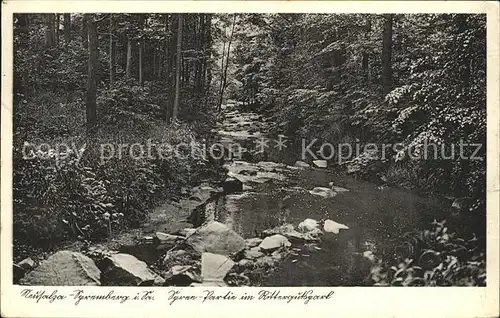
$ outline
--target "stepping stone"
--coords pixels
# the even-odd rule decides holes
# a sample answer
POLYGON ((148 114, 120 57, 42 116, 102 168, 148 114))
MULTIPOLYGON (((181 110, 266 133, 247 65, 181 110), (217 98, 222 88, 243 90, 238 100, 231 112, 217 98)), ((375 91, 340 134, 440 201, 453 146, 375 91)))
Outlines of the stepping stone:
POLYGON ((288 247, 292 246, 288 239, 284 236, 279 234, 274 234, 276 235, 269 236, 265 238, 259 246, 262 250, 270 252, 275 250, 281 247, 288 247))
POLYGON ((327 168, 327 164, 328 165, 326 160, 314 160, 313 163, 315 167, 322 168, 327 168))
POLYGON ((310 167, 310 165, 302 161, 296 161, 294 165, 297 167, 304 167, 302 168, 310 167))
POLYGON ((186 242, 189 245, 200 254, 206 252, 229 256, 237 253, 246 248, 245 240, 237 233, 229 228, 224 224, 214 221, 213 221, 197 229, 196 232, 189 236, 186 242))
POLYGON ((336 196, 337 194, 338 193, 329 188, 323 187, 316 187, 309 191, 310 194, 318 196, 325 198, 331 198, 336 196))
POLYGON ((329 219, 326 219, 324 223, 324 231, 336 234, 338 234, 341 229, 345 229, 345 230, 349 229, 349 227, 343 224, 341 224, 329 219))
POLYGON ((44 261, 34 270, 21 279, 20 284, 25 285, 65 286, 97 286, 101 285, 100 280, 101 271, 97 267, 92 259, 80 253, 71 251, 63 250, 52 255, 44 261))
POLYGON ((103 271, 103 278, 106 282, 106 285, 117 286, 152 286, 156 278, 156 274, 149 269, 146 263, 129 254, 119 253, 107 257, 105 260, 108 264, 107 268, 103 271))

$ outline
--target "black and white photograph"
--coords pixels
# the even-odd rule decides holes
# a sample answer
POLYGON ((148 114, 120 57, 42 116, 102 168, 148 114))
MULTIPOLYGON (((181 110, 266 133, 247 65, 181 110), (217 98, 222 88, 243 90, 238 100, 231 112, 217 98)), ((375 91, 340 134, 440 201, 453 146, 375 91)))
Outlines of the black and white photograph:
MULTIPOLYGON (((488 287, 499 274, 487 272, 487 164, 490 159, 486 136, 491 122, 487 118, 487 13, 373 13, 160 11, 128 12, 99 12, 98 5, 95 12, 25 12, 12 14, 12 112, 2 111, 2 122, 11 116, 12 146, 5 149, 2 131, 2 166, 6 149, 11 149, 12 240, 1 245, 10 249, 12 272, 10 284, 22 287, 21 298, 43 299, 35 286, 63 286, 176 288, 180 290, 254 287, 263 289, 255 297, 274 300, 289 297, 263 288, 308 287, 298 297, 311 301, 331 298, 334 292, 316 292, 315 287, 413 287, 488 287)), ((492 139, 498 148, 498 135, 492 139)))

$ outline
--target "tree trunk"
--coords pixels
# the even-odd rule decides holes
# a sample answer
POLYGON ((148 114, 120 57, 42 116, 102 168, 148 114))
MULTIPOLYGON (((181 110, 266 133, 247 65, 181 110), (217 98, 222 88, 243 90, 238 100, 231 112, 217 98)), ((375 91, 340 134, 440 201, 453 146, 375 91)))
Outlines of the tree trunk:
POLYGON ((143 64, 144 46, 144 41, 141 39, 139 43, 139 83, 141 87, 143 86, 144 82, 144 69, 143 64))
POLYGON ((46 14, 45 18, 46 20, 45 44, 46 47, 50 47, 54 46, 55 42, 55 15, 53 14, 46 14))
POLYGON ((181 72, 182 48, 182 42, 183 20, 183 15, 179 13, 178 30, 177 44, 176 69, 176 74, 175 93, 175 97, 174 101, 172 119, 175 121, 177 117, 179 109, 180 93, 180 78, 181 72))
POLYGON ((196 96, 200 96, 202 93, 202 78, 203 58, 202 56, 204 48, 203 45, 205 29, 205 14, 200 14, 199 19, 199 25, 196 40, 196 49, 198 57, 196 61, 195 70, 195 90, 196 96))
POLYGON ((82 28, 81 32, 82 42, 82 47, 85 49, 87 49, 88 45, 88 27, 87 29, 88 18, 87 14, 84 14, 82 22, 82 28))
POLYGON ((219 106, 218 108, 220 112, 220 110, 222 105, 224 92, 226 88, 227 84, 227 75, 228 65, 230 54, 231 45, 235 27, 235 22, 236 16, 234 13, 233 18, 233 23, 231 32, 230 37, 228 43, 228 47, 226 57, 226 62, 224 68, 223 78, 221 91, 220 94, 219 106))
POLYGON ((132 57, 132 42, 130 38, 130 36, 128 36, 127 41, 127 47, 126 72, 126 76, 127 78, 131 78, 132 57))
MULTIPOLYGON (((369 53, 366 47, 363 51, 362 56, 362 69, 366 82, 369 82, 369 53)), ((368 41, 369 35, 370 31, 371 33, 371 21, 368 17, 365 23, 365 36, 368 41)))
MULTIPOLYGON (((171 53, 169 49, 171 44, 172 38, 170 35, 170 31, 173 23, 169 23, 169 15, 167 13, 165 16, 165 40, 166 38, 165 47, 165 62, 166 66, 165 73, 165 79, 166 97, 164 111, 164 118, 167 123, 170 117, 171 105, 171 92, 172 94, 171 85, 171 79, 170 81, 171 73, 171 64, 172 60, 170 56, 171 53)), ((173 15, 170 19, 173 22, 173 15)))
POLYGON ((204 108, 207 109, 208 97, 211 83, 212 79, 212 72, 211 65, 207 62, 211 57, 212 39, 211 26, 212 18, 212 14, 207 14, 206 19, 206 27, 205 25, 206 34, 204 54, 204 62, 203 77, 202 81, 204 82, 204 108))
POLYGON ((110 20, 109 31, 110 35, 109 42, 109 73, 110 87, 113 86, 115 80, 116 68, 116 42, 114 38, 114 23, 113 14, 110 14, 110 20))
POLYGON ((97 83, 98 61, 98 41, 97 26, 94 18, 90 16, 87 20, 88 33, 89 37, 89 46, 88 69, 87 89, 86 108, 86 112, 87 134, 92 137, 95 133, 97 121, 96 108, 97 83))
MULTIPOLYGON (((144 50, 145 46, 144 45, 144 39, 142 35, 139 40, 139 83, 141 87, 143 86, 144 82, 144 64, 143 66, 144 50)), ((140 14, 139 21, 139 28, 141 32, 144 28, 144 24, 145 18, 143 14, 140 14)))
MULTIPOLYGON (((226 43, 224 40, 223 45, 222 55, 221 66, 220 84, 219 91, 219 96, 222 96, 223 86, 224 68, 226 48, 226 43)), ((218 107, 219 110, 221 106, 219 102, 218 107)))
POLYGON ((70 13, 64 13, 64 39, 66 44, 69 44, 71 40, 71 18, 70 13))
POLYGON ((382 56, 382 73, 383 93, 387 94, 391 91, 393 83, 392 74, 392 65, 391 61, 392 49, 392 36, 393 18, 393 14, 385 14, 384 17, 383 43, 382 56))
POLYGON ((58 46, 59 44, 59 32, 60 18, 60 14, 56 14, 55 23, 55 45, 58 46))

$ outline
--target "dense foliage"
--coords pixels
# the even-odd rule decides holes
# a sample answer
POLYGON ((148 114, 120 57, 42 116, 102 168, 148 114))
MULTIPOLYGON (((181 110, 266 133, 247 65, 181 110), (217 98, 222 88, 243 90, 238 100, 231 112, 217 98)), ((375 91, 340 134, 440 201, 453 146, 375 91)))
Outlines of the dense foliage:
POLYGON ((154 144, 199 144, 206 134, 214 117, 213 110, 218 96, 209 79, 209 72, 215 64, 210 46, 200 44, 201 33, 193 34, 190 23, 209 23, 209 19, 195 15, 189 16, 184 32, 184 66, 179 87, 179 117, 182 121, 165 122, 165 111, 173 100, 174 89, 173 58, 166 59, 165 46, 176 44, 173 38, 178 15, 147 15, 140 17, 136 15, 93 15, 71 14, 70 30, 63 28, 62 14, 21 14, 16 17, 14 29, 14 147, 13 151, 14 195, 14 237, 16 250, 26 246, 46 248, 66 240, 98 240, 144 221, 147 211, 158 204, 158 200, 179 196, 182 188, 219 176, 213 162, 190 156, 159 156, 154 147, 152 156, 133 157, 130 145, 138 143, 146 147, 148 141, 154 144), (87 134, 89 98, 88 88, 89 68, 88 19, 97 24, 98 37, 96 75, 97 93, 95 103, 97 118, 94 135, 87 134), (111 54, 115 55, 113 77, 110 68, 111 54), (117 148, 121 144, 129 145, 120 156, 117 148), (128 39, 133 39, 133 51, 127 52, 128 39), (103 149, 109 152, 113 146, 114 156, 107 153, 103 161, 103 149), (147 43, 139 53, 141 39, 147 43), (127 75, 127 62, 131 71, 127 75), (204 89, 195 88, 203 84, 204 89))
MULTIPOLYGON (((470 205, 475 210, 484 209, 485 169, 486 103, 485 70, 486 60, 485 27, 486 19, 484 15, 369 15, 273 14, 269 15, 249 15, 242 17, 242 27, 238 35, 235 60, 238 64, 236 76, 240 83, 240 90, 235 94, 248 103, 276 117, 275 131, 306 137, 312 137, 335 143, 348 142, 387 144, 402 144, 383 158, 380 153, 364 154, 345 163, 351 171, 369 175, 374 164, 392 184, 429 191, 437 191, 448 196, 470 199, 470 205), (415 155, 422 154, 423 148, 430 143, 446 146, 446 157, 450 154, 450 147, 455 146, 456 156, 451 159, 422 158, 415 160, 408 159, 408 149, 415 155), (481 148, 475 155, 480 160, 461 160, 458 155, 460 142, 467 144, 482 144, 481 148), (384 58, 384 50, 390 50, 390 59, 384 58), (385 41, 385 34, 390 31, 392 35, 385 41), (389 75, 383 73, 389 67, 389 75)), ((475 147, 464 147, 464 155, 471 157, 475 147)))

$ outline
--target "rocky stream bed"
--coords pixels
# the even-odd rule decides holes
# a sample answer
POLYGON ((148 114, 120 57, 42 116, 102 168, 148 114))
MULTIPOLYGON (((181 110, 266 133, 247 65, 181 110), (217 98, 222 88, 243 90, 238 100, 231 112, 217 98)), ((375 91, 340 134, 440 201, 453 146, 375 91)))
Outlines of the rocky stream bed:
POLYGON ((141 228, 117 235, 107 242, 78 249, 65 249, 51 255, 39 264, 28 258, 14 265, 14 282, 27 285, 95 285, 118 286, 320 286, 363 285, 371 265, 370 245, 387 245, 408 229, 412 229, 446 213, 448 206, 437 199, 420 197, 406 191, 352 179, 330 167, 326 161, 303 162, 299 160, 296 149, 279 149, 272 145, 262 151, 256 148, 257 142, 266 132, 266 123, 258 114, 240 111, 236 102, 225 106, 215 133, 219 142, 229 149, 237 143, 245 148, 239 157, 226 160, 227 179, 221 184, 204 183, 186 191, 185 199, 175 202, 167 202, 153 210, 141 228))

